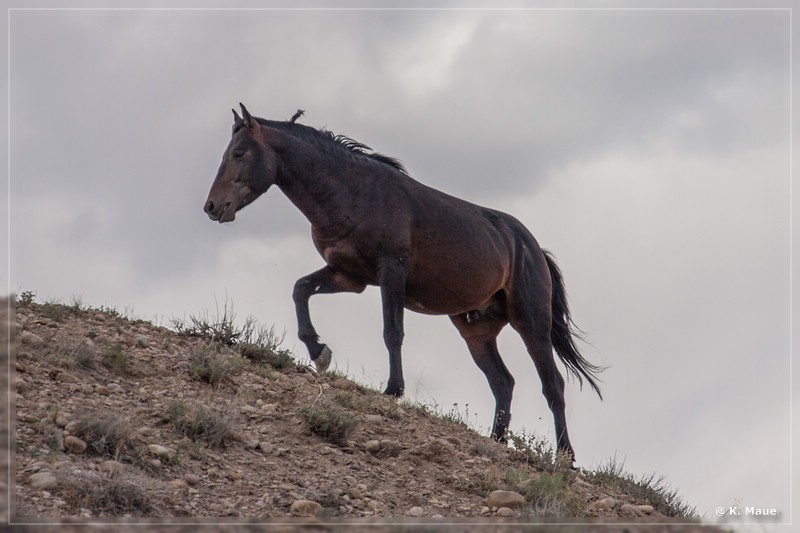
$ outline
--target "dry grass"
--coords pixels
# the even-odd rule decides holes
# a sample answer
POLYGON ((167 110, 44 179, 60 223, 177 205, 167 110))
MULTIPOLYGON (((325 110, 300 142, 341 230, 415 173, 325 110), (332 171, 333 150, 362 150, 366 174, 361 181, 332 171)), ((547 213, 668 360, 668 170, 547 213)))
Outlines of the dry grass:
POLYGON ((327 441, 339 445, 346 445, 347 439, 355 429, 358 423, 354 417, 347 413, 342 412, 332 408, 331 407, 302 407, 298 412, 308 426, 310 431, 327 441))
POLYGON ((73 431, 75 435, 83 439, 87 444, 87 453, 111 458, 118 460, 121 454, 127 447, 133 434, 133 430, 127 419, 115 413, 86 413, 77 419, 77 424, 73 431))
POLYGON ((169 420, 177 433, 190 439, 195 442, 201 440, 207 443, 211 448, 224 448, 227 441, 231 440, 233 428, 228 418, 202 405, 194 405, 190 406, 180 401, 174 401, 169 406, 169 420))

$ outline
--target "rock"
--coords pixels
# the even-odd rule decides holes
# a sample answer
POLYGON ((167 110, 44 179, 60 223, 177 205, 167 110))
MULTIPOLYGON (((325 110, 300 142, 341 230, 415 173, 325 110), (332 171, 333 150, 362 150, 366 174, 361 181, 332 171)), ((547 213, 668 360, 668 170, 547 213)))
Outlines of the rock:
POLYGON ((191 486, 195 486, 199 483, 200 479, 197 475, 189 473, 185 474, 183 479, 187 484, 191 486))
POLYGON ((491 509, 487 506, 482 506, 479 511, 481 516, 487 516, 491 513, 491 509))
POLYGON ((370 453, 379 457, 395 457, 399 455, 402 450, 402 446, 398 442, 390 440, 369 440, 365 445, 365 449, 370 453))
POLYGON ((63 383, 75 383, 79 381, 78 378, 70 374, 68 374, 64 372, 59 372, 56 376, 56 380, 63 383))
POLYGON ((415 517, 419 517, 423 516, 425 512, 423 508, 418 506, 413 506, 407 511, 406 515, 408 516, 415 517))
POLYGON ((503 490, 495 490, 489 494, 487 504, 490 508, 495 507, 499 508, 504 507, 513 508, 523 506, 525 502, 524 496, 516 492, 503 490))
POLYGON ((39 346, 45 344, 44 339, 37 335, 27 331, 25 331, 20 335, 19 340, 21 344, 33 346, 39 346))
POLYGON ((240 412, 243 414, 248 415, 252 415, 258 413, 259 409, 255 407, 248 405, 244 405, 240 407, 240 412))
POLYGON ((292 516, 311 517, 319 516, 322 510, 322 506, 318 503, 310 500, 299 499, 294 501, 291 505, 290 512, 292 516))
POLYGON ((500 507, 497 511, 496 515, 502 517, 512 517, 516 516, 517 513, 512 509, 508 507, 500 507))
POLYGON ((28 477, 28 482, 33 488, 45 490, 50 490, 57 487, 58 483, 55 475, 50 472, 38 472, 28 477))
POLYGON ((364 416, 364 421, 371 424, 377 424, 382 423, 384 419, 382 415, 378 415, 369 414, 364 416))
POLYGON ((75 454, 79 454, 84 453, 87 447, 87 443, 81 439, 72 435, 71 435, 64 438, 64 447, 67 452, 75 454))
POLYGON ((111 394, 111 390, 107 387, 103 385, 99 385, 95 387, 94 392, 100 395, 107 396, 111 394))
POLYGON ((24 379, 19 377, 15 377, 13 381, 13 386, 16 391, 20 393, 24 393, 25 391, 29 389, 28 383, 24 379))
POLYGON ((177 479, 175 480, 171 480, 168 484, 174 488, 181 489, 186 488, 187 484, 185 480, 181 479, 177 479))
POLYGON ((122 472, 124 468, 123 464, 113 460, 107 460, 100 464, 100 470, 106 473, 110 476, 113 477, 118 475, 122 472))
POLYGON ((644 516, 644 513, 635 506, 630 504, 623 504, 619 510, 619 514, 623 516, 638 517, 644 516))
POLYGON ((343 480, 348 486, 353 487, 357 485, 357 479, 352 476, 347 475, 343 477, 343 480))
POLYGON ((617 507, 617 502, 613 497, 609 497, 593 502, 589 507, 590 510, 595 511, 607 511, 612 510, 617 507))
POLYGON ((145 335, 137 335, 134 337, 134 341, 138 347, 145 348, 149 348, 150 344, 149 338, 145 335))
POLYGON ((55 422, 56 426, 57 426, 61 428, 65 428, 69 422, 69 421, 64 413, 58 413, 56 416, 55 422))
POLYGON ((340 390, 350 391, 358 389, 358 385, 353 381, 345 378, 337 378, 332 384, 333 387, 340 390))
POLYGON ((646 515, 651 515, 655 510, 653 506, 649 505, 637 505, 636 508, 646 515))
POLYGON ((380 451, 381 447, 380 442, 379 440, 370 440, 365 443, 365 448, 367 452, 371 453, 376 454, 380 451))
POLYGON ((172 458, 175 454, 175 450, 160 445, 154 444, 150 444, 152 445, 148 445, 148 450, 154 455, 158 457, 168 458, 172 458))

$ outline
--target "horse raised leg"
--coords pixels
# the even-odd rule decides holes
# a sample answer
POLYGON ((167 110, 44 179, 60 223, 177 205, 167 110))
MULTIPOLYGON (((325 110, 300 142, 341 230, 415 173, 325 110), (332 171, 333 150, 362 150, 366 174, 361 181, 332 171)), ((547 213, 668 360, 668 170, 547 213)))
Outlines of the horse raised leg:
POLYGON ((329 294, 343 292, 351 292, 360 293, 365 289, 366 285, 358 282, 347 276, 328 267, 325 267, 299 279, 295 284, 293 292, 293 299, 295 304, 298 323, 298 335, 300 339, 306 346, 310 356, 318 371, 326 371, 330 363, 333 354, 328 347, 318 341, 319 337, 311 321, 308 301, 313 294, 329 294))
POLYGON ((506 433, 510 420, 510 409, 514 384, 513 378, 501 359, 497 346, 496 339, 503 327, 507 324, 507 320, 501 320, 483 317, 477 319, 468 317, 469 313, 450 316, 451 320, 465 341, 476 364, 486 376, 491 390, 495 398, 496 406, 491 437, 501 443, 507 442, 506 433))

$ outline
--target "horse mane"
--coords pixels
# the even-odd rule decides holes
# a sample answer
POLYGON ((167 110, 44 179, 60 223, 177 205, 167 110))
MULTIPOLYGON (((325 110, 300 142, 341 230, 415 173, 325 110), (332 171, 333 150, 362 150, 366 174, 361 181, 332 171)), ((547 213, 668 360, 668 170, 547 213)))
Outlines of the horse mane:
POLYGON ((304 112, 299 110, 289 121, 275 121, 254 117, 260 124, 285 131, 302 139, 314 142, 319 145, 334 149, 344 149, 351 154, 356 154, 388 166, 408 175, 408 172, 400 160, 374 151, 368 146, 347 136, 334 133, 324 128, 318 129, 295 122, 304 112))

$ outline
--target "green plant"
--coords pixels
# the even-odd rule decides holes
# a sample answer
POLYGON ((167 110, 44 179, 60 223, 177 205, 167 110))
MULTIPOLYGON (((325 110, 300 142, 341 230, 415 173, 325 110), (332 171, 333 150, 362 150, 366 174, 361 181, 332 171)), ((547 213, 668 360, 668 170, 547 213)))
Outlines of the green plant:
POLYGON ((240 374, 250 364, 249 360, 238 355, 228 350, 222 351, 216 351, 212 347, 205 345, 191 352, 189 359, 190 359, 189 374, 193 379, 207 383, 215 387, 221 383, 227 376, 240 374))
POLYGON ((62 322, 72 311, 69 307, 53 300, 46 302, 40 306, 40 311, 43 316, 57 322, 62 322))
POLYGON ((339 445, 345 445, 347 438, 355 429, 358 423, 356 419, 349 414, 327 407, 301 407, 298 412, 305 421, 311 432, 332 443, 339 445))

